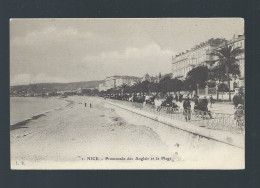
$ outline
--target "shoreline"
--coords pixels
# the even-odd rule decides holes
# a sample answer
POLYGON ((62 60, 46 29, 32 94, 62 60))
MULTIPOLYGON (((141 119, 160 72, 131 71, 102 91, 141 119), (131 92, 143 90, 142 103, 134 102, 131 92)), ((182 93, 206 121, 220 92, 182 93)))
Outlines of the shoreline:
MULTIPOLYGON (((67 104, 63 105, 61 103, 61 106, 47 110, 48 111, 43 111, 43 112, 32 116, 23 120, 20 120, 12 124, 11 123, 11 117, 10 120, 10 131, 21 128, 24 128, 21 126, 23 126, 29 123, 30 121, 35 120, 42 117, 47 115, 47 114, 57 110, 62 110, 62 109, 67 107, 68 106, 73 104, 74 102, 74 101, 66 99, 58 98, 54 98, 57 100, 61 100, 67 102, 67 104)), ((18 98, 20 97, 15 97, 18 98)), ((35 96, 34 98, 36 98, 35 96)))

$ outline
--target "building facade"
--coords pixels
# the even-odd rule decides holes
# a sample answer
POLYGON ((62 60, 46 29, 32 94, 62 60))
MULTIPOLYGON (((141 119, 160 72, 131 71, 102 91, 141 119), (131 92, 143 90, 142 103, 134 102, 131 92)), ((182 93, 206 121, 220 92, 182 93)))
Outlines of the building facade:
POLYGON ((147 73, 144 75, 143 76, 141 81, 144 82, 142 81, 147 81, 155 83, 159 83, 159 82, 161 78, 161 74, 159 72, 159 76, 151 76, 147 73))
POLYGON ((110 76, 105 79, 105 83, 99 84, 99 91, 105 91, 109 89, 114 88, 114 89, 119 87, 124 84, 131 86, 138 81, 141 81, 141 79, 137 77, 131 76, 110 76))
MULTIPOLYGON (((186 78, 188 72, 195 67, 203 65, 208 66, 210 69, 212 65, 213 66, 211 62, 212 62, 217 59, 216 58, 215 56, 210 54, 215 50, 222 47, 227 44, 229 45, 233 45, 234 48, 239 47, 241 47, 241 49, 244 49, 244 35, 238 35, 237 37, 233 37, 233 39, 229 41, 226 41, 218 39, 210 39, 210 40, 206 42, 196 46, 190 50, 188 50, 179 54, 174 57, 172 57, 172 78, 177 78, 183 80, 186 78)), ((233 86, 237 87, 244 86, 244 53, 243 53, 236 57, 239 59, 239 66, 241 74, 240 78, 232 79, 231 90, 233 90, 233 86)))
MULTIPOLYGON (((239 60, 238 64, 239 64, 240 73, 240 77, 234 78, 232 78, 231 83, 231 88, 233 91, 235 87, 244 87, 245 85, 245 54, 244 52, 237 56, 238 61, 239 60)), ((231 44, 235 47, 239 47, 243 50, 245 50, 245 36, 243 35, 238 35, 238 36, 236 39, 235 36, 231 42, 230 40, 230 44, 231 44)))
POLYGON ((99 84, 98 90, 101 91, 105 91, 109 89, 106 85, 105 83, 100 83, 102 84, 99 84))
POLYGON ((210 66, 209 62, 211 62, 215 58, 210 54, 221 41, 215 42, 213 41, 215 40, 209 40, 209 41, 196 46, 190 50, 186 50, 186 52, 183 52, 179 54, 172 58, 172 76, 173 78, 177 78, 182 80, 186 78, 188 72, 193 68, 197 66, 204 65, 210 66))
POLYGON ((121 76, 116 78, 116 83, 115 87, 118 87, 124 84, 131 86, 133 85, 138 81, 140 81, 140 78, 132 76, 121 76))

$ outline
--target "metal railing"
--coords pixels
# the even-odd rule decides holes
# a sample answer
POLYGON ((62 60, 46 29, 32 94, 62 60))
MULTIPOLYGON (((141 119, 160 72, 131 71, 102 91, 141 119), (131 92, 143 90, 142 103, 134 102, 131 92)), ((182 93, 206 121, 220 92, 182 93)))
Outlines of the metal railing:
POLYGON ((179 109, 175 109, 170 107, 166 107, 160 106, 158 107, 154 105, 148 104, 139 103, 126 101, 110 99, 113 103, 117 103, 120 104, 148 112, 152 113, 153 114, 164 116, 173 119, 181 121, 189 122, 192 124, 209 129, 219 130, 230 131, 234 133, 244 133, 245 130, 244 117, 235 118, 235 115, 231 114, 217 113, 209 111, 191 110, 179 109))

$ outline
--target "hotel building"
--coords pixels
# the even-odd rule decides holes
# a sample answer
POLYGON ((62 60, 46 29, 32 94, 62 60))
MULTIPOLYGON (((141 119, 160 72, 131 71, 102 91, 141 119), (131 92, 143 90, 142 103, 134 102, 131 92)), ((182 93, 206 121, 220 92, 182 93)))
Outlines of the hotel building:
POLYGON ((151 76, 147 73, 144 75, 143 76, 141 81, 144 82, 142 81, 147 81, 155 83, 159 83, 159 82, 161 78, 161 74, 158 75, 160 76, 151 76))
POLYGON ((138 81, 141 81, 141 79, 137 77, 131 76, 110 76, 105 79, 105 83, 99 85, 99 91, 105 91, 112 88, 116 88, 119 87, 124 84, 131 86, 138 81))
MULTIPOLYGON (((236 38, 235 35, 231 41, 225 42, 223 40, 219 39, 211 39, 206 42, 200 44, 191 49, 181 53, 172 58, 172 78, 177 78, 183 80, 186 78, 188 72, 194 67, 203 65, 208 66, 210 69, 212 65, 210 62, 211 62, 217 58, 211 54, 213 50, 223 47, 226 44, 231 45, 235 48, 236 47, 241 47, 241 49, 244 49, 244 35, 238 35, 236 38)), ((241 74, 240 78, 235 79, 235 78, 232 80, 231 89, 233 89, 233 86, 236 87, 244 86, 244 53, 243 53, 236 58, 239 59, 239 65, 241 73, 241 74)))
MULTIPOLYGON (((239 87, 244 86, 245 66, 245 54, 244 52, 242 53, 236 57, 238 60, 239 67, 240 71, 240 77, 236 78, 232 78, 231 82, 230 83, 230 87, 232 91, 235 87, 239 87)), ((232 45, 234 49, 235 48, 239 47, 243 50, 245 50, 245 36, 243 35, 239 35, 236 37, 234 36, 232 40, 228 41, 227 45, 232 45)), ((218 49, 224 46, 224 44, 223 44, 219 46, 216 48, 218 49)))

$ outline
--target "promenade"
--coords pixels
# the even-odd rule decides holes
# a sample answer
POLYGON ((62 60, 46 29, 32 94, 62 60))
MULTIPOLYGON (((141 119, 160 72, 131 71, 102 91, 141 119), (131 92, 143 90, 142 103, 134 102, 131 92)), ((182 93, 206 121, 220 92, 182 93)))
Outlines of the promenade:
MULTIPOLYGON (((159 110, 152 106, 129 102, 127 101, 111 100, 107 100, 108 103, 129 111, 135 113, 139 114, 152 119, 183 130, 221 142, 238 147, 244 148, 245 144, 244 129, 243 127, 237 126, 232 110, 235 111, 234 107, 232 105, 224 104, 217 104, 210 109, 213 117, 212 119, 208 118, 203 119, 192 112, 191 121, 185 122, 182 112, 183 110, 182 105, 179 101, 180 111, 172 111, 167 108, 163 108, 159 110), (230 114, 226 114, 224 109, 228 109, 230 114)), ((192 102, 192 110, 194 104, 192 102)))
MULTIPOLYGON (((213 112, 216 113, 230 114, 234 114, 236 110, 235 108, 234 110, 234 106, 232 102, 216 102, 212 104, 212 109, 210 106, 210 102, 208 105, 208 109, 213 112)), ((182 110, 183 108, 183 107, 182 103, 174 101, 182 110)), ((191 108, 194 109, 194 103, 195 102, 191 101, 191 108)))

